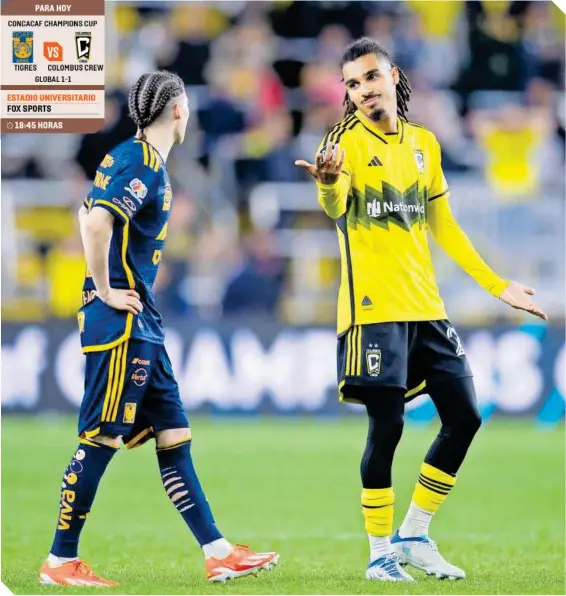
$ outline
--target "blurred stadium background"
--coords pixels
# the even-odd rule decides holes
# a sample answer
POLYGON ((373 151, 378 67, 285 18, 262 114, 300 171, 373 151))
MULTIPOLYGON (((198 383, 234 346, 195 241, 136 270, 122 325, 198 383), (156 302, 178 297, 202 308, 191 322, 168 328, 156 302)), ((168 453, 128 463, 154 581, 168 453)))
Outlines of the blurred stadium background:
MULTIPOLYGON (((452 190, 452 205, 460 222, 482 254, 499 273, 534 286, 552 322, 543 326, 505 307, 482 290, 433 246, 439 281, 451 318, 459 327, 475 370, 483 413, 527 414, 555 423, 564 415, 564 247, 565 232, 564 15, 552 2, 127 2, 107 2, 107 93, 105 129, 94 135, 5 135, 2 141, 2 353, 4 366, 2 401, 4 411, 73 410, 80 401, 83 363, 74 322, 84 267, 75 214, 105 152, 135 131, 125 108, 128 88, 142 72, 163 67, 177 72, 186 82, 192 112, 186 144, 174 150, 168 163, 174 185, 174 211, 156 291, 169 333, 169 345, 188 408, 210 411, 302 411, 345 414, 356 410, 335 404, 334 326, 339 264, 335 230, 317 204, 315 187, 293 163, 296 158, 311 159, 322 136, 342 116, 343 89, 337 64, 346 43, 363 34, 378 38, 392 53, 411 81, 410 119, 434 130, 443 148, 443 165, 452 190)), ((426 399, 414 404, 410 417, 428 420, 434 415, 426 399)))
MULTIPOLYGON (((126 112, 127 90, 142 72, 162 67, 177 72, 186 82, 192 112, 186 143, 172 152, 168 166, 173 179, 174 207, 156 293, 167 329, 167 344, 192 423, 197 466, 221 527, 228 538, 282 552, 282 567, 270 575, 229 588, 232 593, 365 593, 369 589, 362 579, 367 552, 359 506, 359 462, 366 430, 359 408, 336 403, 335 308, 339 268, 337 240, 333 225, 317 205, 315 185, 292 164, 296 158, 311 159, 323 135, 342 115, 343 90, 337 65, 347 41, 364 34, 378 38, 393 54, 413 85, 409 119, 432 129, 442 144, 444 169, 452 191, 452 209, 480 252, 498 273, 536 287, 538 301, 551 317, 548 325, 518 314, 488 295, 433 246, 438 278, 450 317, 457 326, 473 368, 485 426, 473 447, 455 491, 434 523, 434 535, 449 559, 465 568, 471 578, 454 589, 460 593, 564 593, 565 228, 564 16, 552 2, 133 2, 107 2, 107 125, 97 135, 4 135, 2 139, 2 556, 2 580, 16 593, 37 593, 37 570, 49 546, 55 522, 60 476, 76 444, 75 413, 82 397, 84 364, 76 323, 84 266, 75 215, 107 150, 135 132, 126 112)), ((151 447, 118 456, 100 490, 80 553, 103 573, 121 582, 123 593, 206 593, 198 551, 160 488, 151 447)), ((404 514, 422 458, 438 427, 431 402, 425 396, 411 403, 406 417, 413 423, 400 447, 395 464, 396 520, 404 514)), ((452 593, 454 588, 419 575, 412 593, 452 593)))

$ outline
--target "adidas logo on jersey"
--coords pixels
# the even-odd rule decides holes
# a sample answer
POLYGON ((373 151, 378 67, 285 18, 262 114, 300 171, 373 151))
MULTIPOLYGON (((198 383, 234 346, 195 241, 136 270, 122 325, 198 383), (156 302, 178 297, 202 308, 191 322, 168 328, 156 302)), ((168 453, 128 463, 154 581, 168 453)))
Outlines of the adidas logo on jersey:
POLYGON ((374 156, 371 160, 367 165, 371 167, 374 166, 380 166, 384 165, 382 163, 377 156, 374 156))

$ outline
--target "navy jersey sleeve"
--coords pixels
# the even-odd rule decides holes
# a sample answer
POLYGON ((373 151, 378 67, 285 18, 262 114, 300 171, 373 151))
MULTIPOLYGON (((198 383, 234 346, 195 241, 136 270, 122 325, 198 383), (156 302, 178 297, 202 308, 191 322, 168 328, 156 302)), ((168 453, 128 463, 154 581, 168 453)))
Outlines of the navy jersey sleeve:
MULTIPOLYGON (((88 200, 87 208, 101 207, 113 214, 118 222, 124 223, 135 217, 150 203, 156 198, 160 179, 160 163, 153 150, 149 159, 148 145, 143 142, 132 144, 130 150, 124 152, 116 157, 116 163, 108 171, 103 169, 104 160, 97 174, 107 178, 103 192, 94 193, 88 200)), ((95 178, 95 187, 97 182, 95 178)))

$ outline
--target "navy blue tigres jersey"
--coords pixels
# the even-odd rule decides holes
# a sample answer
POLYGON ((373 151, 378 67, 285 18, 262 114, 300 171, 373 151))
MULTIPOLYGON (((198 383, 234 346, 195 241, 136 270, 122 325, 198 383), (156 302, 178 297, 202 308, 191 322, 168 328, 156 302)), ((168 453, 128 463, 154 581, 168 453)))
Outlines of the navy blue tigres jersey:
POLYGON ((105 156, 96 173, 93 187, 85 201, 87 209, 104 208, 115 216, 109 258, 110 287, 121 289, 135 289, 140 295, 144 309, 141 314, 135 315, 109 307, 94 295, 95 286, 92 278, 87 270, 83 289, 82 306, 78 314, 78 320, 83 352, 100 351, 110 349, 131 338, 162 344, 164 337, 160 315, 156 308, 152 290, 160 262, 172 204, 172 191, 165 164, 156 150, 146 142, 133 137, 118 146, 105 156))

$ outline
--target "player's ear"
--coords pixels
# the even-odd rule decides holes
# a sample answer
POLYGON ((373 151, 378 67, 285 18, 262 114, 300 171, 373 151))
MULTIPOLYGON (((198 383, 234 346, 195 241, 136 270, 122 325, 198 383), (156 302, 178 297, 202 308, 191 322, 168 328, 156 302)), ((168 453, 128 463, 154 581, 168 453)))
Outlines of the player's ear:
POLYGON ((177 103, 172 106, 173 110, 173 116, 174 120, 178 120, 181 119, 182 115, 181 114, 181 108, 180 104, 177 103))
POLYGON ((393 65, 391 68, 391 73, 394 84, 397 85, 399 81, 399 71, 397 67, 398 66, 393 65))

